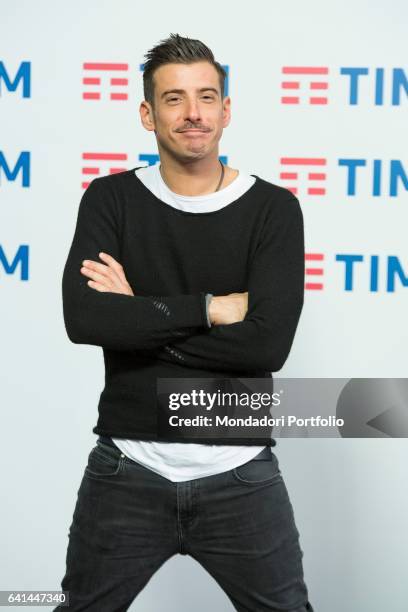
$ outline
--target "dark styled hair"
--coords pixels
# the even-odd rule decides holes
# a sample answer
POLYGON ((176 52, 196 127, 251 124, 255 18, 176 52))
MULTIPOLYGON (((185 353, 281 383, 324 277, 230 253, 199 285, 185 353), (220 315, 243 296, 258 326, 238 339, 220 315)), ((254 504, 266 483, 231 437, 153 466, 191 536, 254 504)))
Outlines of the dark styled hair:
POLYGON ((216 61, 212 52, 206 45, 199 40, 183 37, 178 34, 171 33, 169 37, 163 40, 145 54, 146 61, 144 65, 143 77, 144 97, 154 108, 154 83, 153 76, 156 69, 163 65, 171 63, 178 63, 189 64, 201 61, 206 61, 213 65, 217 71, 219 76, 220 88, 222 97, 224 97, 224 84, 227 74, 221 65, 216 61))

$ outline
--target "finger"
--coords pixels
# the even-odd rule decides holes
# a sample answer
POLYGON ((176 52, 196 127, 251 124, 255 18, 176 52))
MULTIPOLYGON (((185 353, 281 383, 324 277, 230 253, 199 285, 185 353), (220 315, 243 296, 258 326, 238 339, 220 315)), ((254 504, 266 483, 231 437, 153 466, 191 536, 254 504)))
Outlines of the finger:
POLYGON ((111 286, 112 285, 120 287, 122 282, 116 271, 107 265, 97 262, 90 260, 83 260, 84 270, 92 271, 98 273, 106 278, 106 282, 111 286))
POLYGON ((123 266, 118 262, 110 255, 106 253, 100 251, 99 256, 105 261, 106 261, 109 266, 114 270, 121 280, 123 282, 127 283, 127 279, 126 278, 123 270, 123 266))
POLYGON ((97 290, 97 291, 104 292, 111 292, 111 290, 105 286, 97 282, 89 280, 87 283, 90 287, 97 290))
POLYGON ((82 263, 85 268, 95 271, 103 275, 111 277, 114 272, 108 265, 97 262, 90 260, 84 260, 82 263))
POLYGON ((111 287, 113 283, 109 277, 99 273, 94 270, 91 269, 86 267, 82 267, 80 271, 81 271, 81 273, 98 283, 108 287, 109 288, 111 287))

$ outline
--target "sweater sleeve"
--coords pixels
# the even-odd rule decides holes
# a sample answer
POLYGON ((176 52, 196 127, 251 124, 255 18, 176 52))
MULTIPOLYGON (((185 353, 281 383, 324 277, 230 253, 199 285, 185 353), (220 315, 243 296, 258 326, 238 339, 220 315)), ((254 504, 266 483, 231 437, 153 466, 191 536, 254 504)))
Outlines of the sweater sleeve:
POLYGON ((272 210, 265 225, 250 265, 248 277, 248 310, 243 321, 227 325, 216 325, 211 328, 182 340, 168 344, 159 351, 158 357, 168 361, 177 362, 189 367, 242 372, 261 370, 267 372, 277 371, 282 368, 289 354, 303 305, 304 295, 304 235, 303 216, 298 199, 294 197, 272 210))
POLYGON ((96 178, 90 184, 81 198, 74 235, 62 276, 62 290, 64 322, 68 336, 73 343, 95 345, 114 350, 147 350, 156 349, 173 340, 193 335, 203 328, 208 329, 206 311, 206 293, 152 297, 132 296, 111 292, 102 292, 90 287, 88 283, 89 278, 80 272, 84 258, 103 263, 99 256, 100 251, 106 252, 120 262, 120 214, 114 194, 110 192, 108 184, 102 185, 103 178, 96 178))

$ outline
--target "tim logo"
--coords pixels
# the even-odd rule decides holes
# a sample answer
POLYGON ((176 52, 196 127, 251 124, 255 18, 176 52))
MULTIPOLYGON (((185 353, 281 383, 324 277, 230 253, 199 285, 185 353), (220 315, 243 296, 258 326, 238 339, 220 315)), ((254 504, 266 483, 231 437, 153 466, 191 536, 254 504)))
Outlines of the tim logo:
POLYGON ((13 166, 6 158, 3 152, 0 149, 0 188, 3 181, 3 177, 10 182, 17 181, 19 176, 21 179, 21 187, 30 187, 30 152, 26 151, 21 152, 13 166))
MULTIPOLYGON (((333 260, 337 275, 341 283, 341 289, 346 292, 359 291, 368 291, 374 293, 386 292, 393 293, 403 287, 408 287, 408 277, 398 256, 392 255, 369 255, 350 253, 341 253, 334 255, 333 260)), ((323 265, 326 259, 324 253, 309 252, 305 254, 305 291, 320 291, 324 289, 323 277, 324 273, 323 265)))
POLYGON ((25 244, 19 245, 17 250, 14 254, 8 253, 8 255, 0 243, 0 276, 7 275, 12 275, 19 276, 21 281, 27 281, 29 278, 29 245, 25 244))
POLYGON ((282 157, 280 160, 280 172, 279 177, 281 181, 284 181, 284 186, 296 196, 299 192, 298 182, 301 181, 302 186, 305 185, 307 195, 314 196, 324 196, 326 193, 326 170, 327 158, 289 157, 282 157))
POLYGON ((328 101, 327 95, 328 85, 328 67, 308 66, 283 66, 282 69, 283 78, 282 85, 283 94, 281 98, 281 103, 286 104, 297 105, 301 103, 313 105, 326 105, 328 101))
POLYGON ((324 253, 305 253, 305 289, 307 290, 318 291, 324 289, 323 280, 323 275, 324 271, 322 266, 324 259, 324 253))
POLYGON ((29 98, 31 94, 31 63, 26 61, 22 62, 17 70, 12 74, 10 74, 11 71, 6 68, 4 62, 0 61, 0 97, 4 96, 6 91, 9 92, 15 92, 18 90, 21 94, 21 98, 29 98))
POLYGON ((375 197, 382 196, 397 197, 399 194, 399 186, 408 191, 408 174, 404 167, 403 163, 399 159, 385 160, 378 159, 370 160, 356 158, 346 159, 342 158, 338 160, 338 165, 345 168, 346 195, 351 196, 361 195, 362 187, 368 189, 369 194, 375 197))
MULTIPOLYGON (((355 105, 362 104, 380 106, 386 105, 397 106, 402 104, 402 98, 406 99, 408 95, 408 78, 403 68, 397 67, 391 69, 362 67, 341 67, 339 71, 345 99, 349 105, 355 105)), ((329 70, 328 66, 284 66, 280 69, 283 75, 281 85, 282 91, 281 104, 290 105, 328 105, 328 99, 327 93, 329 88, 328 78, 329 70)))
POLYGON ((102 100, 102 91, 107 99, 117 101, 124 101, 128 100, 128 63, 85 62, 83 65, 83 76, 82 81, 83 87, 82 98, 85 100, 102 100))
POLYGON ((362 288, 367 289, 371 292, 378 292, 385 289, 388 293, 396 291, 398 286, 408 287, 408 278, 398 256, 392 255, 385 256, 375 255, 349 254, 337 254, 334 259, 343 267, 344 279, 344 291, 351 291, 362 288))
MULTIPOLYGON (((368 196, 397 198, 404 190, 408 192, 408 172, 400 159, 383 160, 379 159, 370 160, 363 158, 338 158, 337 167, 341 177, 341 181, 344 185, 344 195, 348 197, 368 196)), ((326 196, 326 185, 327 175, 326 168, 329 161, 324 157, 281 157, 280 162, 279 178, 283 186, 297 196, 302 187, 302 195, 313 196, 326 196)))
POLYGON ((83 152, 82 157, 83 162, 82 169, 82 188, 86 189, 89 185, 92 179, 101 176, 122 172, 127 170, 124 164, 128 161, 127 153, 94 152, 83 152))

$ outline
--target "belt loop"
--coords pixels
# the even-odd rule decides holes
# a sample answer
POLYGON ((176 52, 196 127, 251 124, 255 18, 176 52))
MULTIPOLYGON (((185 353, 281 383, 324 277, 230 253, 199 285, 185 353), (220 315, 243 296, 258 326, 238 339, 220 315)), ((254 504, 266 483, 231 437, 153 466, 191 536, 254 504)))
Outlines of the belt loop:
POLYGON ((115 447, 113 448, 118 448, 114 442, 113 441, 111 437, 103 436, 104 435, 99 435, 99 437, 97 441, 99 441, 110 446, 115 447))

